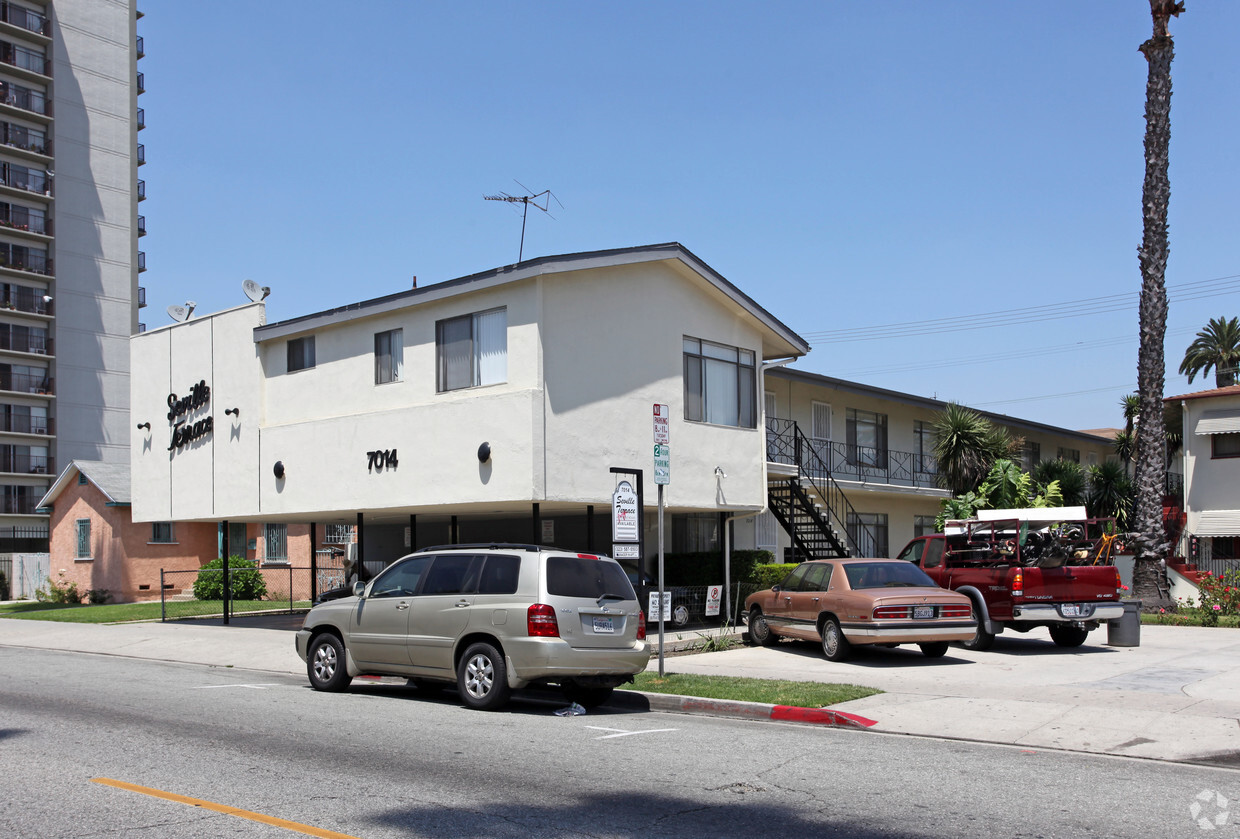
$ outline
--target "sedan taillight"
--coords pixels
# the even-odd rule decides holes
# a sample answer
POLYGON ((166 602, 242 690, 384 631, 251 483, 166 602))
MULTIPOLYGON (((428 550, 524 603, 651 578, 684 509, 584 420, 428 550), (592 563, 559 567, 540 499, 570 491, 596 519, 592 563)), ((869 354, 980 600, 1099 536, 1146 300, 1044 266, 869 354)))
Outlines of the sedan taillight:
POLYGON ((873 616, 874 620, 887 619, 907 619, 910 615, 911 606, 879 606, 874 609, 873 616))
POLYGON ((527 632, 530 637, 559 637, 558 623, 552 606, 545 604, 532 604, 527 611, 527 632))
POLYGON ((639 619, 636 639, 640 641, 645 640, 647 636, 646 621, 646 617, 643 610, 639 610, 639 619))
POLYGON ((968 618, 972 616, 972 610, 970 605, 964 604, 959 605, 944 605, 940 607, 940 617, 947 618, 968 618))

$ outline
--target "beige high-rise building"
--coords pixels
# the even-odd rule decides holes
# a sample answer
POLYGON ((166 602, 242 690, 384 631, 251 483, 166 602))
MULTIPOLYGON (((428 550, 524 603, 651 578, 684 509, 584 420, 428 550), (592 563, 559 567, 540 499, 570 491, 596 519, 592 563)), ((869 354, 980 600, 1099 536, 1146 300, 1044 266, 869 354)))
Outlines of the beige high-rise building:
POLYGON ((141 329, 138 312, 145 300, 137 279, 145 266, 138 242, 146 227, 138 209, 145 188, 138 171, 145 159, 138 136, 144 115, 137 101, 144 88, 137 61, 144 55, 134 0, 3 0, 0 4, 0 500, 0 552, 47 550, 47 515, 36 508, 56 473, 74 459, 127 464, 130 435, 128 337, 141 329))

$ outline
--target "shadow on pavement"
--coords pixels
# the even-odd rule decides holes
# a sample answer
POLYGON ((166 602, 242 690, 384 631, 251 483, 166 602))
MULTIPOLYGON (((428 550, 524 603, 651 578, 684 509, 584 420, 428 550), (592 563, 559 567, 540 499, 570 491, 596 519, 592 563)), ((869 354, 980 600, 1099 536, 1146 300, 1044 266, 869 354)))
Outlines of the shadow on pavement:
MULTIPOLYGON (((305 612, 231 616, 228 625, 239 627, 296 631, 301 629, 305 616, 305 612)), ((184 619, 166 622, 171 625, 224 626, 223 620, 220 616, 214 618, 184 619)))

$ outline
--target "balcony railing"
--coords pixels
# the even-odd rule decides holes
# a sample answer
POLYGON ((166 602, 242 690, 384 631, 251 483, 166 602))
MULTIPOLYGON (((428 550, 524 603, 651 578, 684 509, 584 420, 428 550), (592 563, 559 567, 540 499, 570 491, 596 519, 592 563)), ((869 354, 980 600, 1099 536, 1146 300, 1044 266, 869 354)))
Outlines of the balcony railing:
POLYGON ((32 211, 27 208, 0 203, 0 227, 2 227, 45 235, 51 235, 51 221, 45 216, 32 211))
POLYGON ((146 199, 146 191, 145 180, 139 179, 136 186, 137 190, 138 200, 141 201, 146 199))
POLYGON ((33 314, 46 315, 54 314, 53 302, 49 296, 34 289, 28 289, 18 286, 9 286, 8 294, 0 300, 0 310, 7 310, 33 314))
POLYGON ((0 62, 34 73, 50 77, 51 71, 51 63, 42 53, 4 41, 0 41, 0 62))
POLYGON ((144 47, 144 39, 141 35, 136 38, 136 58, 142 58, 145 56, 144 47))
POLYGON ((136 155, 137 159, 137 165, 143 165, 146 163, 145 156, 145 149, 144 144, 137 144, 137 151, 136 155))
POLYGON ((147 329, 147 325, 143 322, 139 322, 138 327, 138 333, 144 333, 147 329))
POLYGON ((32 496, 6 496, 0 497, 0 513, 7 514, 17 514, 30 515, 35 514, 39 498, 32 496))
POLYGON ((54 435, 54 418, 49 417, 12 415, 4 411, 0 416, 0 432, 46 435, 50 436, 54 435))
POLYGON ((140 215, 137 218, 137 226, 138 236, 141 237, 146 235, 146 221, 144 216, 140 215))
POLYGON ((54 458, 46 455, 39 455, 17 454, 0 451, 0 472, 31 474, 54 474, 54 458))
POLYGON ((139 286, 138 289, 138 307, 142 308, 146 307, 147 303, 146 298, 146 291, 145 287, 139 286))
POLYGON ((53 355, 53 339, 44 335, 16 334, 6 331, 0 331, 0 350, 31 353, 42 355, 53 355))
POLYGON ((9 146, 44 155, 49 154, 50 150, 45 134, 37 130, 5 122, 0 122, 0 143, 9 146))
POLYGON ((43 252, 32 251, 23 247, 9 246, 0 243, 0 267, 21 270, 49 276, 53 275, 53 260, 43 252))
POLYGON ((146 264, 146 256, 144 251, 138 251, 138 272, 141 273, 147 271, 146 264))
POLYGON ((6 164, 0 171, 0 182, 9 187, 34 193, 46 195, 50 193, 50 180, 46 172, 12 164, 6 164))
POLYGON ((141 130, 145 128, 145 116, 144 109, 138 107, 136 117, 137 115, 137 129, 141 130))
MULTIPOLYGON (((808 461, 816 464, 814 468, 836 479, 921 488, 937 488, 937 465, 933 457, 915 453, 861 446, 809 438, 808 445, 816 457, 808 461)), ((780 426, 773 425, 768 419, 767 448, 768 461, 793 464, 792 453, 788 449, 780 426)))
POLYGON ((31 10, 4 1, 0 6, 0 20, 28 31, 50 37, 50 26, 48 20, 43 16, 31 10))
POLYGON ((28 111, 45 116, 51 116, 51 104, 43 93, 8 82, 0 82, 0 101, 9 106, 28 111))
POLYGON ((144 77, 144 73, 138 72, 136 75, 136 85, 138 94, 143 94, 145 91, 144 77))
POLYGON ((45 394, 52 394, 54 390, 54 380, 48 376, 33 375, 7 372, 0 368, 0 390, 5 390, 22 393, 45 394))

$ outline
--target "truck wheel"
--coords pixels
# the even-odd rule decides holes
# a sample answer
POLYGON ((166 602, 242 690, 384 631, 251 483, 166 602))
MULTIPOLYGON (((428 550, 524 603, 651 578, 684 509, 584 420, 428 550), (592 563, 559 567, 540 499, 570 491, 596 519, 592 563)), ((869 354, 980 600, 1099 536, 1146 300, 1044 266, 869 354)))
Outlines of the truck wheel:
POLYGON ((1072 648, 1081 646, 1087 638, 1088 630, 1084 628, 1068 625, 1061 626, 1050 626, 1051 637, 1055 644, 1061 647, 1072 648))
POLYGON ((751 613, 748 621, 750 638, 755 644, 766 647, 772 646, 779 640, 770 629, 760 609, 754 608, 751 613))
MULTIPOLYGON (((993 643, 995 635, 985 630, 981 618, 979 617, 976 631, 973 638, 959 643, 966 649, 976 651, 984 651, 989 649, 993 643)), ((980 615, 982 611, 975 606, 974 610, 976 614, 980 615)))
POLYGON ((835 618, 828 618, 822 629, 822 646, 825 657, 830 661, 839 662, 846 660, 850 655, 851 646, 835 618))
POLYGON ((920 649, 927 658, 936 658, 943 657, 946 653, 949 646, 947 642, 930 642, 919 644, 920 649))

